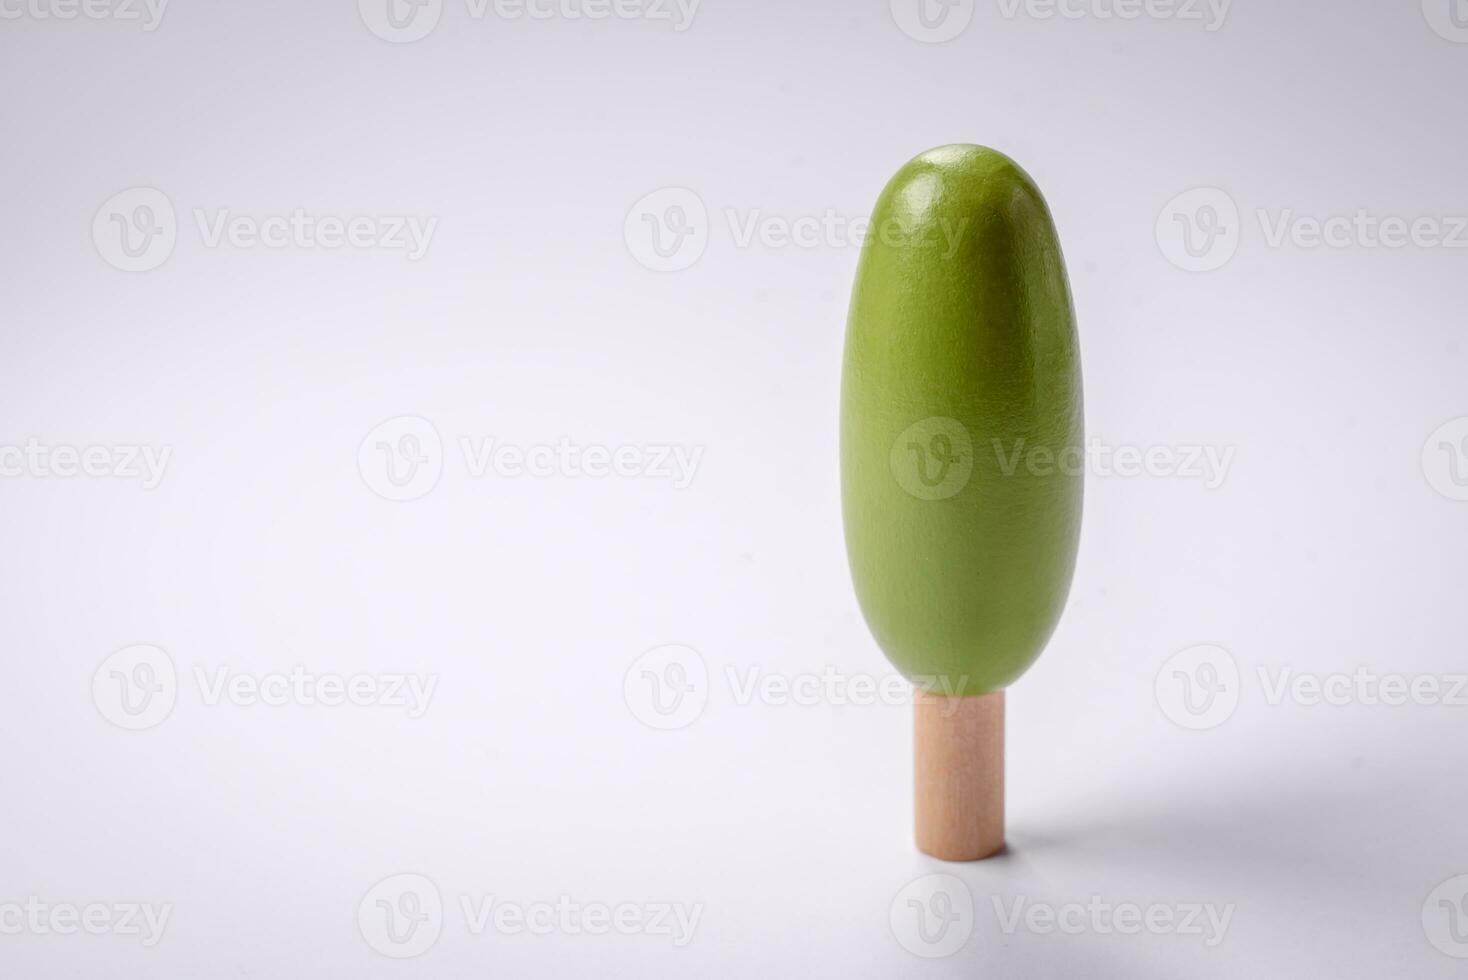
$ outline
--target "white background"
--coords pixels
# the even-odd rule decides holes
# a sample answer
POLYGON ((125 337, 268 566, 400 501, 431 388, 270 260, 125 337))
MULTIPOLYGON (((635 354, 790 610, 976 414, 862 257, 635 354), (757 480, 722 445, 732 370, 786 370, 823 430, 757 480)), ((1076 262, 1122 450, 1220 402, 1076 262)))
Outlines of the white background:
POLYGON ((3 626, 0 902, 171 904, 160 943, 123 935, 0 934, 0 973, 14 977, 871 976, 1459 976, 1468 943, 1432 942, 1433 889, 1468 870, 1468 706, 1269 703, 1258 673, 1451 675, 1465 671, 1462 589, 1468 514, 1433 430, 1467 414, 1463 249, 1272 246, 1256 215, 1468 215, 1461 106, 1468 56, 1443 5, 1236 1, 1219 27, 1176 18, 1102 19, 1110 3, 1071 5, 1072 19, 986 2, 954 9, 943 44, 904 34, 915 12, 877 2, 704 1, 686 26, 654 19, 476 18, 454 0, 420 41, 384 41, 352 3, 173 1, 153 31, 129 21, 47 19, 11 0, 0 26, 5 231, 0 244, 0 446, 168 447, 162 482, 22 472, 0 480, 0 622, 3 626), (836 412, 845 305, 858 250, 849 239, 783 246, 735 240, 748 216, 860 218, 906 158, 947 142, 982 142, 1015 156, 1046 192, 1066 250, 1080 322, 1089 433, 1108 447, 1209 447, 1234 454, 1221 486, 1180 474, 1088 478, 1084 535, 1071 602, 1048 651, 1009 694, 1009 854, 977 865, 942 865, 910 844, 910 709, 904 705, 739 703, 728 673, 888 675, 847 582, 838 508, 836 412), (258 676, 295 667, 332 675, 434 674, 438 687, 422 718, 393 707, 207 704, 194 669, 258 676), (438 221, 428 251, 208 246, 193 212, 262 218, 299 209, 317 216, 403 215, 438 221), (695 936, 470 933, 459 898, 702 906, 695 936), (701 449, 695 478, 470 475, 458 441, 701 449), (1234 905, 1226 937, 1003 932, 991 899, 1056 905, 1107 902, 1234 905), (442 898, 441 936, 415 959, 384 957, 357 925, 364 895, 398 873, 425 875, 442 898), (138 643, 166 650, 178 678, 172 713, 144 731, 118 727, 92 689, 108 656, 138 643), (707 667, 703 710, 673 731, 648 727, 623 692, 633 662, 667 643, 690 647, 707 667), (441 478, 419 499, 390 503, 358 447, 382 421, 426 418, 441 438, 441 478), (1236 711, 1204 730, 1188 730, 1156 680, 1171 656, 1202 644, 1221 646, 1238 669, 1236 711), (949 957, 924 958, 894 930, 911 881, 953 874, 973 900, 970 934, 949 957), (176 211, 176 242, 150 271, 122 271, 106 201, 131 188, 156 188, 176 211), (705 210, 696 260, 680 271, 655 272, 637 201, 664 188, 685 188, 705 210), (1169 201, 1203 187, 1235 205, 1228 261, 1204 273, 1181 269, 1169 201))

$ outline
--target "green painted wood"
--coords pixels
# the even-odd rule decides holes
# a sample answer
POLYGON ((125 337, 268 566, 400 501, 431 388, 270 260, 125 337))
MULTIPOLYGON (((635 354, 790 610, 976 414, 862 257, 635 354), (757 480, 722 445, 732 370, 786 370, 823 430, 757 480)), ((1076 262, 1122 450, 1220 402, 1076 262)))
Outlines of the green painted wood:
POLYGON ((1074 313, 1061 251, 1048 207, 1030 177, 1006 155, 979 146, 952 145, 925 152, 902 168, 879 197, 853 289, 844 355, 841 416, 841 463, 845 536, 856 593, 869 627, 885 654, 906 677, 937 692, 975 696, 1007 687, 1035 661, 1055 628, 1070 587, 1080 529, 1084 467, 1081 377, 1074 313))

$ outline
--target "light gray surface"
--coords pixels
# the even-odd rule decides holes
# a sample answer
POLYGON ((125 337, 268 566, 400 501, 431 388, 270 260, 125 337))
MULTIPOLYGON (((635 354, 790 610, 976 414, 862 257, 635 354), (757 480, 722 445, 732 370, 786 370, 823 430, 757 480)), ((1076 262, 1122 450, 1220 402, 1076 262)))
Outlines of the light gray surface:
POLYGON ((1460 111, 1468 53, 1444 4, 1234 3, 1219 29, 1179 19, 1038 17, 995 0, 942 45, 907 37, 885 3, 703 2, 691 21, 474 18, 453 0, 421 41, 375 38, 353 4, 177 2, 157 24, 40 20, 24 5, 0 23, 1 154, 0 445, 167 451, 159 477, 58 477, 31 460, 0 482, 0 619, 4 625, 0 928, 1 974, 27 977, 858 976, 1458 976, 1468 947, 1446 931, 1468 874, 1467 704, 1371 704, 1371 681, 1332 682, 1343 706, 1272 697, 1281 676, 1375 673, 1452 682, 1465 669, 1462 591, 1468 508, 1449 453, 1468 417, 1463 330, 1464 248, 1270 245, 1281 215, 1433 218, 1446 235, 1468 208, 1460 111), (848 586, 836 504, 836 394, 846 295, 857 255, 849 228, 909 155, 956 140, 986 143, 1016 156, 1047 193, 1068 254, 1082 334, 1089 432, 1106 449, 1159 450, 1152 476, 1093 475, 1072 602, 1047 654, 1010 693, 1010 854, 979 866, 941 866, 910 847, 908 707, 850 704, 838 683, 803 705, 743 694, 749 675, 888 677, 848 586), (432 231, 421 259, 390 249, 209 246, 194 211, 258 218, 300 210, 316 219, 403 216, 432 231), (473 932, 460 903, 680 906, 699 915, 685 946, 676 935, 473 932), (251 705, 209 690, 219 676, 291 672, 343 677, 431 676, 427 707, 251 705), (1079 933, 1003 927, 1016 902, 1056 908, 1093 900, 1184 916, 1191 902, 1230 916, 1216 946, 1206 934, 1109 934, 1106 913, 1066 919, 1079 933), (162 936, 41 934, 13 912, 32 898, 60 906, 168 905, 162 936), (140 643, 165 650, 178 685, 167 717, 120 714, 113 653, 140 643), (546 477, 471 474, 461 440, 569 448, 546 477), (177 214, 173 249, 124 256, 112 217, 159 200, 129 189, 156 188, 177 214), (395 946, 376 901, 422 885, 426 930, 395 946), (584 478, 568 462, 588 447, 627 448, 628 477, 584 478), (427 475, 395 488, 379 454, 417 435, 427 475), (645 683, 675 662, 691 670, 679 711, 660 715, 645 683), (919 935, 916 914, 937 888, 973 917, 919 935), (682 251, 653 252, 647 215, 693 230, 682 251), (1223 232, 1210 251, 1181 249, 1179 211, 1223 232), (1218 482, 1176 471, 1194 446, 1229 461, 1218 482), (1181 685, 1212 667, 1229 690, 1209 704, 1181 685), (815 244, 779 246, 780 223, 804 218, 815 244), (738 244, 756 210, 766 239, 738 244))

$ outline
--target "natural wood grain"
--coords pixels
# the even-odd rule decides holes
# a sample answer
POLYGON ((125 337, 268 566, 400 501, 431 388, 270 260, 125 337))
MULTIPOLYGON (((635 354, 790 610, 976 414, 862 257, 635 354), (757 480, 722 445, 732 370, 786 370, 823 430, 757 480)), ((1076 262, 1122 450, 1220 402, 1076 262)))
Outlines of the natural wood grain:
POLYGON ((917 847, 926 854, 948 861, 972 861, 992 856, 1004 848, 1004 691, 976 697, 946 697, 918 689, 915 693, 915 806, 917 847))

